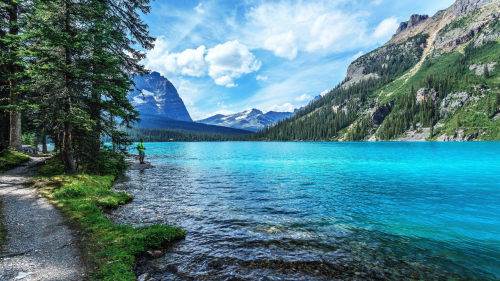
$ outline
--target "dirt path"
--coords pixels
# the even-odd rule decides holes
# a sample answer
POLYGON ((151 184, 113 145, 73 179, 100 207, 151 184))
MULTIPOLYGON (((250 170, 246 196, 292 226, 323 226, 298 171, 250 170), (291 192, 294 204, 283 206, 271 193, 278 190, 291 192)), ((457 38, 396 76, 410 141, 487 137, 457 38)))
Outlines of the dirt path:
POLYGON ((6 241, 3 246, 0 261, 0 280, 83 280, 86 270, 81 259, 74 232, 67 227, 61 214, 56 208, 45 199, 38 197, 36 190, 29 187, 25 184, 28 177, 35 174, 35 166, 45 160, 44 158, 33 158, 27 164, 0 175, 0 195, 3 205, 3 223, 7 233, 6 241), (27 252, 21 255, 5 257, 10 254, 17 254, 27 252))

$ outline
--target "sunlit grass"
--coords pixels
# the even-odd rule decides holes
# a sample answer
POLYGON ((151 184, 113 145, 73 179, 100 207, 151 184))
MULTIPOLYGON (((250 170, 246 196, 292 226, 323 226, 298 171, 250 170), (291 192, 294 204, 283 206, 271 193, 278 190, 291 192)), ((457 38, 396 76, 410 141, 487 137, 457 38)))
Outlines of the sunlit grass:
POLYGON ((153 225, 135 228, 128 225, 116 225, 103 216, 103 210, 117 207, 130 201, 133 197, 126 193, 117 193, 110 189, 114 176, 77 175, 73 176, 58 176, 39 178, 35 179, 35 185, 41 189, 41 193, 60 209, 70 221, 76 223, 84 229, 83 242, 94 262, 98 265, 96 270, 92 274, 96 280, 136 280, 133 270, 133 265, 136 256, 142 254, 149 249, 165 247, 169 243, 184 238, 186 233, 183 229, 165 225, 153 225))
POLYGON ((25 162, 29 161, 30 157, 27 155, 15 152, 3 151, 5 152, 0 153, 0 172, 4 172, 9 169, 13 168, 25 162))

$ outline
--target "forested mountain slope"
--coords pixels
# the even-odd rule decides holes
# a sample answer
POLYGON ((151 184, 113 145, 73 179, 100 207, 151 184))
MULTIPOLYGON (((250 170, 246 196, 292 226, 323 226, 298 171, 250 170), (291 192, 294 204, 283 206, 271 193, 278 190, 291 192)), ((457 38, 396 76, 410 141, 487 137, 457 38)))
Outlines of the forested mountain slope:
POLYGON ((360 141, 405 140, 409 141, 434 140, 444 141, 461 140, 500 140, 500 18, 500 0, 457 0, 455 4, 431 17, 424 15, 413 15, 407 22, 403 22, 389 42, 377 49, 359 58, 348 67, 346 79, 325 96, 289 118, 252 136, 253 140, 325 140, 360 141))

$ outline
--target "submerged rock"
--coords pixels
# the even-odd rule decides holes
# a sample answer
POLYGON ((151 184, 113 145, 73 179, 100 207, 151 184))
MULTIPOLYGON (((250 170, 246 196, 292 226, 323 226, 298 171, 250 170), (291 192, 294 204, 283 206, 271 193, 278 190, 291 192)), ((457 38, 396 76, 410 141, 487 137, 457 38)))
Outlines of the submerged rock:
POLYGON ((145 164, 141 164, 137 161, 135 161, 129 160, 130 165, 128 169, 129 170, 139 170, 152 169, 156 167, 152 165, 150 164, 152 163, 145 161, 145 164))
POLYGON ((162 257, 163 256, 163 252, 159 250, 150 250, 148 252, 147 250, 147 254, 151 257, 156 258, 162 257))

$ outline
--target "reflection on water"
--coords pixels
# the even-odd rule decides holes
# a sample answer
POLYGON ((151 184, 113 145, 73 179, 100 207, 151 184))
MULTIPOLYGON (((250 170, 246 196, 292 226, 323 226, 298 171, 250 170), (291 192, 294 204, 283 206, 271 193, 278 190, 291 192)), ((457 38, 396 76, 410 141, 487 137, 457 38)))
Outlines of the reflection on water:
POLYGON ((143 172, 131 171, 116 182, 114 188, 131 193, 135 196, 131 203, 116 210, 111 216, 115 222, 137 224, 166 223, 185 228, 188 233, 187 238, 169 249, 164 257, 156 259, 143 258, 137 268, 137 273, 150 272, 158 280, 270 280, 405 279, 496 279, 500 270, 498 204, 500 196, 497 172, 490 166, 500 162, 499 144, 395 144, 250 143, 166 143, 147 145, 150 158, 157 168, 143 172))

